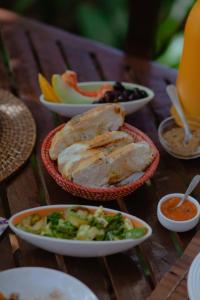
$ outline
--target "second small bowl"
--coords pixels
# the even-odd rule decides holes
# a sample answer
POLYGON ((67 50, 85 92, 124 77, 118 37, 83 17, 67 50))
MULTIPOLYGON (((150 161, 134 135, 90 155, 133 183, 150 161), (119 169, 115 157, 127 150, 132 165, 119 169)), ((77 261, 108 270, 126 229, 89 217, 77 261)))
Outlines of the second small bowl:
MULTIPOLYGON (((196 153, 189 155, 181 155, 177 153, 173 152, 172 148, 170 146, 167 142, 163 137, 163 134, 167 131, 177 126, 173 117, 168 117, 161 122, 158 129, 158 134, 160 142, 165 150, 171 155, 176 158, 186 160, 198 158, 200 157, 200 151, 199 151, 196 153)), ((200 126, 197 123, 193 122, 189 122, 189 124, 196 126, 200 126)))
POLYGON ((171 198, 177 197, 181 198, 185 194, 178 193, 174 193, 172 194, 168 194, 161 198, 158 204, 157 209, 157 216, 159 221, 163 226, 169 230, 177 232, 183 232, 188 231, 195 227, 198 223, 200 218, 200 206, 198 201, 192 197, 190 196, 188 196, 188 200, 195 204, 197 209, 197 214, 191 219, 184 221, 176 221, 168 218, 162 213, 161 208, 162 203, 171 198))

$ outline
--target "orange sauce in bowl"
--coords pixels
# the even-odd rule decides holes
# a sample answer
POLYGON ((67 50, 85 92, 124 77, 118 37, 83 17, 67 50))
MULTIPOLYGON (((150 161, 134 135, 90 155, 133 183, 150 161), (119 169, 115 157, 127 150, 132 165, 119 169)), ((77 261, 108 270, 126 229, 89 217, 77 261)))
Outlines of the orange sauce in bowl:
POLYGON ((177 197, 173 197, 175 198, 171 198, 165 201, 161 204, 161 212, 168 218, 175 221, 184 221, 192 219, 197 213, 197 209, 196 205, 187 199, 178 207, 175 206, 179 203, 179 202, 181 199, 177 197))

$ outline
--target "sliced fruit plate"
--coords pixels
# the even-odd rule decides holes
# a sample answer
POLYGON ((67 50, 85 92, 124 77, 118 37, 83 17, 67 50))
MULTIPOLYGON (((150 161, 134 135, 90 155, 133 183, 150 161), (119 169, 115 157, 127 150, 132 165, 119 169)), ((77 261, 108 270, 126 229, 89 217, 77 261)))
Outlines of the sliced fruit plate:
POLYGON ((72 71, 66 71, 63 75, 54 74, 52 77, 52 85, 40 74, 39 77, 39 81, 42 93, 40 97, 40 100, 43 105, 49 109, 63 116, 72 117, 104 103, 113 103, 120 102, 128 115, 140 109, 151 100, 153 99, 154 95, 153 91, 144 86, 133 83, 108 81, 95 81, 78 83, 76 73, 72 71))

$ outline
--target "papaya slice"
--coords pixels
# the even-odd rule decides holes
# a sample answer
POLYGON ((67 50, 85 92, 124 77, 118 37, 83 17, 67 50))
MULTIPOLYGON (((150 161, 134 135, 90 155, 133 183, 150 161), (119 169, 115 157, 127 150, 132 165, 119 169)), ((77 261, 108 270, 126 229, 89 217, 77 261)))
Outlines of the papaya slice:
POLYGON ((81 89, 78 85, 77 76, 76 72, 70 70, 68 71, 67 71, 61 75, 64 82, 67 84, 76 91, 82 95, 90 97, 95 97, 100 98, 104 95, 106 91, 109 91, 113 89, 113 88, 111 85, 107 84, 103 84, 98 90, 94 91, 87 91, 83 89, 81 89))

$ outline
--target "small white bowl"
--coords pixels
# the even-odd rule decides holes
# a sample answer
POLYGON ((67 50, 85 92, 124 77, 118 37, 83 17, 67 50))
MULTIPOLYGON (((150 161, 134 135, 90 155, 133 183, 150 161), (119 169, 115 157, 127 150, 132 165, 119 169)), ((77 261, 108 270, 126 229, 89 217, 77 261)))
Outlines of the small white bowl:
MULTIPOLYGON (((176 158, 178 158, 184 160, 188 160, 198 158, 200 157, 200 151, 199 151, 196 153, 188 155, 183 155, 173 152, 170 146, 167 142, 163 137, 163 134, 174 127, 178 127, 173 117, 168 117, 161 122, 158 128, 158 134, 160 142, 165 150, 171 155, 176 158)), ((189 122, 190 125, 199 126, 198 123, 194 122, 189 122)))
MULTIPOLYGON (((78 104, 56 103, 50 102, 46 100, 45 99, 43 95, 41 95, 40 98, 40 102, 46 107, 50 110, 64 116, 68 117, 72 117, 78 114, 80 114, 86 111, 102 104, 78 104)), ((152 90, 144 86, 136 84, 123 82, 122 84, 127 88, 132 89, 136 87, 141 89, 147 92, 148 96, 144 98, 136 100, 125 102, 119 102, 124 108, 127 115, 132 113, 140 109, 150 101, 154 96, 154 94, 152 90)), ((93 81, 91 82, 83 82, 78 84, 78 86, 86 90, 93 90, 97 89, 102 86, 102 84, 108 83, 109 84, 114 85, 115 81, 93 81)))
POLYGON ((189 220, 183 221, 175 221, 166 217, 161 211, 161 204, 167 200, 171 198, 177 197, 181 198, 184 194, 178 193, 172 193, 174 194, 170 194, 166 195, 160 199, 160 200, 157 207, 157 214, 159 222, 166 228, 169 230, 177 232, 183 232, 188 231, 195 227, 198 223, 200 218, 200 207, 199 202, 192 197, 190 196, 188 196, 188 200, 189 200, 196 205, 197 209, 197 213, 196 216, 189 220))
MULTIPOLYGON (((138 222, 143 226, 147 228, 147 233, 143 237, 136 239, 128 239, 112 241, 91 241, 69 240, 59 238, 55 238, 37 235, 22 230, 18 228, 14 225, 16 221, 31 214, 44 211, 45 215, 51 212, 59 210, 77 206, 81 207, 81 205, 52 205, 50 206, 46 206, 25 210, 14 215, 10 218, 9 223, 10 228, 15 232, 17 236, 30 243, 41 248, 57 254, 73 256, 78 257, 96 257, 108 255, 116 253, 127 250, 140 244, 145 240, 150 237, 152 233, 152 229, 147 223, 140 219, 134 216, 124 213, 122 213, 123 216, 132 220, 138 222)), ((115 214, 119 213, 119 211, 110 209, 104 208, 104 211, 108 213, 115 214)), ((82 206, 91 210, 95 210, 99 207, 91 206, 82 206)))

